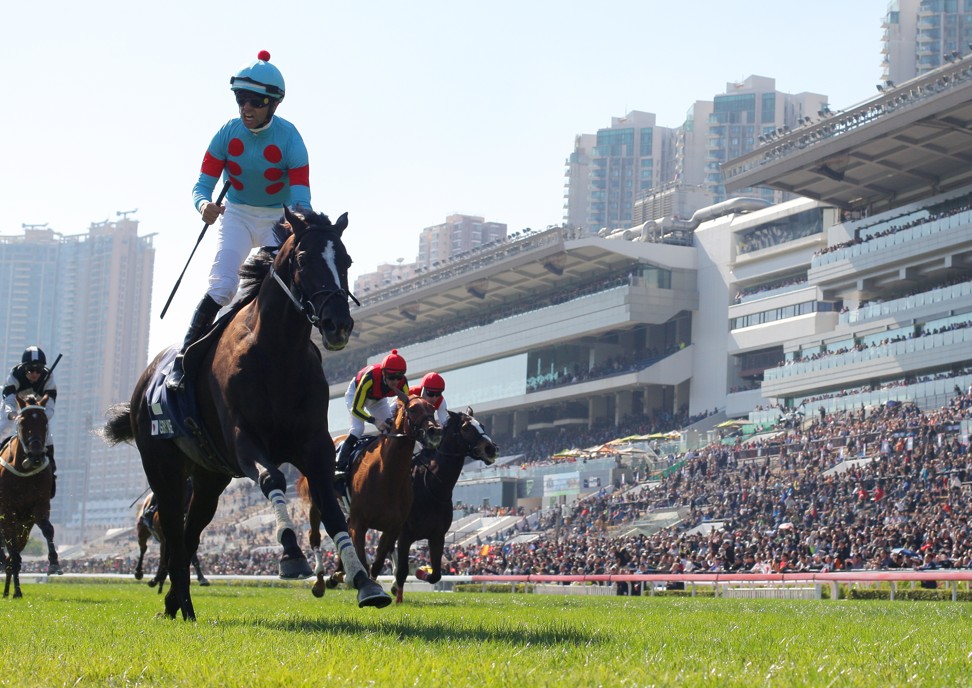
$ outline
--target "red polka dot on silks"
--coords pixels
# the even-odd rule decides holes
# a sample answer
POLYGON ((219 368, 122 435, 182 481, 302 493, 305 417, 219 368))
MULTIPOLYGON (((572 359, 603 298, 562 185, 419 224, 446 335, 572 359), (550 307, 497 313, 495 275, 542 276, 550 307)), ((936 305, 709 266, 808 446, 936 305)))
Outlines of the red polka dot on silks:
POLYGON ((275 145, 269 145, 264 149, 263 154, 266 160, 272 163, 279 163, 282 159, 282 151, 275 145))
POLYGON ((273 184, 266 187, 266 192, 271 195, 279 193, 284 187, 284 185, 281 181, 277 183, 273 184))
POLYGON ((264 170, 264 176, 267 180, 272 181, 276 181, 281 179, 284 173, 280 168, 271 167, 264 170))
POLYGON ((226 164, 227 169, 231 175, 235 175, 238 176, 242 174, 242 168, 240 164, 232 160, 228 160, 226 164))
POLYGON ((229 142, 228 147, 228 154, 235 156, 239 156, 243 154, 245 148, 243 143, 239 138, 234 138, 229 142))
POLYGON ((243 189, 243 185, 241 181, 234 177, 230 177, 230 182, 234 189, 239 191, 243 189))

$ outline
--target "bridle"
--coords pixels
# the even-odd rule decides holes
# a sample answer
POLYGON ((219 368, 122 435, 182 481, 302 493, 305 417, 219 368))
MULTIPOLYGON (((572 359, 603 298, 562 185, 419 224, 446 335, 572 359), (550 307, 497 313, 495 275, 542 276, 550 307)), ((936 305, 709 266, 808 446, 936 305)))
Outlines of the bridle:
MULTIPOLYGON (((22 469, 15 467, 16 455, 12 456, 14 463, 11 463, 0 453, 0 464, 6 470, 19 477, 28 477, 36 474, 47 468, 49 461, 43 448, 46 437, 46 432, 33 435, 25 436, 25 425, 24 420, 28 414, 47 414, 44 406, 31 404, 22 408, 18 414, 17 431, 17 437, 19 445, 25 455, 22 469), (32 459, 30 445, 39 441, 41 449, 39 453, 41 459, 32 459)), ((5 449, 9 449, 9 443, 5 449)))
MULTIPOLYGON (((299 245, 296 239, 293 249, 287 260, 288 268, 291 275, 291 285, 286 284, 272 264, 270 268, 270 274, 299 312, 303 314, 311 325, 321 331, 323 327, 323 321, 320 315, 329 301, 333 298, 349 299, 360 307, 360 301, 349 291, 340 286, 335 289, 320 289, 307 296, 297 285, 295 278, 300 274, 300 268, 293 265, 299 245), (323 294, 319 307, 315 308, 314 301, 323 294)), ((279 246, 273 250, 279 250, 279 246)))

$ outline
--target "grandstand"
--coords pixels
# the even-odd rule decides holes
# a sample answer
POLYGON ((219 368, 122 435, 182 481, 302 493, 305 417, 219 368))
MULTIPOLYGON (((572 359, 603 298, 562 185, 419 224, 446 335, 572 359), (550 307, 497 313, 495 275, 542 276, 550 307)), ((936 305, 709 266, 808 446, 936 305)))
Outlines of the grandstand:
MULTIPOLYGON (((524 232, 457 257, 402 282, 361 295, 354 337, 346 349, 323 358, 331 389, 329 428, 340 433, 349 423, 342 400, 349 378, 366 363, 377 361, 394 346, 407 358, 412 379, 433 368, 445 376, 450 407, 472 406, 505 453, 524 454, 527 470, 513 470, 463 497, 467 502, 534 509, 577 499, 598 490, 581 475, 565 489, 538 490, 537 485, 555 483, 529 466, 569 449, 581 449, 627 434, 681 431, 680 449, 697 448, 721 437, 719 423, 739 418, 766 429, 798 411, 805 417, 914 400, 921 409, 941 406, 972 381, 972 176, 967 157, 972 150, 972 72, 962 60, 887 91, 847 111, 805 125, 725 167, 728 189, 737 192, 758 184, 804 196, 769 208, 742 198, 701 211, 694 223, 667 217, 662 224, 691 227, 692 242, 665 243, 664 236, 637 228, 595 235, 565 226, 524 232)), ((623 469, 601 476, 617 482, 623 469)))

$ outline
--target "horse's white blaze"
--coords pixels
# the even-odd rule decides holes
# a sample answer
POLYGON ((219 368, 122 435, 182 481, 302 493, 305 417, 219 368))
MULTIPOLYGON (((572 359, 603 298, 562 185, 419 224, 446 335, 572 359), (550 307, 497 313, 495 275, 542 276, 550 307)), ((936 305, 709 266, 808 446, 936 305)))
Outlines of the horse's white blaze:
POLYGON ((322 257, 332 274, 336 285, 340 288, 341 286, 341 281, 336 262, 336 253, 333 241, 329 240, 326 245, 325 250, 321 253, 322 257))
POLYGON ((277 525, 276 536, 277 540, 282 544, 282 533, 288 528, 296 534, 297 531, 290 517, 287 507, 287 501, 283 491, 279 489, 274 489, 268 495, 275 517, 277 525))

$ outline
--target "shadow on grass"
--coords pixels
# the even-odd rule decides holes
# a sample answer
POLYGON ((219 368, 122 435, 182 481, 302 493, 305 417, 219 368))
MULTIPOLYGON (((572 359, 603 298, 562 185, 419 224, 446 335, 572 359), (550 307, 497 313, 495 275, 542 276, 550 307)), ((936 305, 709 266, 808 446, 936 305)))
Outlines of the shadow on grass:
POLYGON ((535 628, 525 628, 498 622, 487 624, 476 624, 460 620, 449 622, 430 622, 426 620, 401 619, 388 621, 363 619, 359 621, 344 617, 331 619, 225 619, 220 621, 221 625, 266 628, 294 633, 374 635, 384 635, 398 640, 415 639, 432 643, 440 641, 452 644, 459 640, 482 642, 496 641, 509 643, 594 645, 604 641, 595 634, 585 633, 568 624, 559 622, 540 624, 535 628))

